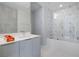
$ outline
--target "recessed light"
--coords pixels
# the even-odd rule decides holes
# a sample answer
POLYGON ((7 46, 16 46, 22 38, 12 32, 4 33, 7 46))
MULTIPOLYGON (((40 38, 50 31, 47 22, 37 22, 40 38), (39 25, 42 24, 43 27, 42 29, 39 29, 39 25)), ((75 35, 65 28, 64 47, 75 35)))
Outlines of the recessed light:
POLYGON ((59 7, 63 7, 62 3, 61 5, 60 3, 59 7))

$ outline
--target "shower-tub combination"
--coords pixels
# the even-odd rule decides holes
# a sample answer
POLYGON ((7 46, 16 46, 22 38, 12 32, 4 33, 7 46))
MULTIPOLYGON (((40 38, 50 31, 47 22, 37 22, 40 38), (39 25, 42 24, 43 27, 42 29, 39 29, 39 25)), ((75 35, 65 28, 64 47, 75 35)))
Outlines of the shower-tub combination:
MULTIPOLYGON (((70 2, 72 3, 66 3, 60 2, 62 3, 56 2, 57 3, 53 2, 48 2, 44 4, 44 3, 42 4, 45 6, 40 5, 40 3, 38 4, 42 7, 38 8, 40 9, 36 8, 39 10, 35 10, 35 12, 34 11, 32 16, 33 25, 32 23, 33 30, 37 30, 35 31, 31 31, 35 34, 40 34, 43 39, 42 40, 43 44, 45 41, 45 45, 43 45, 42 52, 42 56, 52 56, 50 57, 55 56, 55 57, 58 56, 63 56, 61 57, 66 56, 73 56, 71 57, 75 56, 79 56, 79 3, 73 2, 75 3, 70 2), (62 6, 58 7, 58 6, 62 4, 62 6), (55 8, 59 7, 58 8, 58 9, 55 8), (45 5, 46 4, 48 5, 45 5), (54 7, 51 7, 52 6, 54 7), (35 17, 34 15, 35 14, 35 17)), ((36 5, 37 3, 35 4, 31 7, 34 7, 34 8, 33 10, 37 7, 38 7, 38 5, 36 5), (35 8, 34 6, 36 6, 35 8)))
POLYGON ((51 56, 52 57, 53 56, 58 57, 56 56, 65 57, 63 56, 67 57, 65 56, 70 57, 77 57, 75 56, 79 57, 79 50, 78 52, 79 48, 79 5, 73 5, 75 6, 70 6, 67 8, 65 8, 61 10, 57 11, 53 13, 53 17, 52 21, 53 19, 52 23, 53 23, 51 27, 52 27, 52 33, 51 31, 52 36, 49 36, 49 38, 47 40, 46 52, 48 53, 44 54, 44 56, 51 56), (49 39, 50 38, 52 39, 49 39))

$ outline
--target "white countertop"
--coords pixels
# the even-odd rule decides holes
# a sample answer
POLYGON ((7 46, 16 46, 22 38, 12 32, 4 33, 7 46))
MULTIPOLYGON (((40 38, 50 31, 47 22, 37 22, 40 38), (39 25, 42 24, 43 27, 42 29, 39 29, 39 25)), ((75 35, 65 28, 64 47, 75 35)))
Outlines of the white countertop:
POLYGON ((23 40, 25 40, 36 37, 39 37, 39 35, 35 35, 30 33, 31 32, 28 32, 24 33, 12 33, 8 34, 13 36, 14 36, 15 40, 12 42, 6 42, 5 38, 4 40, 4 35, 5 35, 9 33, 4 34, 0 34, 0 45, 3 45, 15 42, 23 40))

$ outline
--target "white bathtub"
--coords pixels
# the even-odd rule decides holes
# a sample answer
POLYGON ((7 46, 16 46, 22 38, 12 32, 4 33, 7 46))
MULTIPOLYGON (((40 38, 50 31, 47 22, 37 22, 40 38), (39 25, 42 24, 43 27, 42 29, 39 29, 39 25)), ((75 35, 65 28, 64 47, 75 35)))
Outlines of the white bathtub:
POLYGON ((47 39, 47 51, 46 49, 47 55, 45 56, 52 57, 79 57, 79 43, 73 42, 64 41, 60 40, 51 39, 47 39))

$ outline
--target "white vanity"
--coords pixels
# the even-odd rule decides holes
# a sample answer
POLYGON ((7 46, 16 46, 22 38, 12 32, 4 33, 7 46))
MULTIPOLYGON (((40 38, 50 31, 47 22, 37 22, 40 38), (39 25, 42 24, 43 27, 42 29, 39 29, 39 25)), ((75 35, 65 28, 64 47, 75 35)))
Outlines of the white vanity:
MULTIPOLYGON (((28 31, 28 33, 13 33, 10 35, 14 35, 15 39, 15 41, 13 42, 8 43, 2 39, 4 38, 2 37, 0 37, 0 57, 40 57, 41 51, 40 40, 40 36, 32 34, 31 35, 28 31)), ((3 36, 5 34, 0 34, 0 36, 3 36)))

